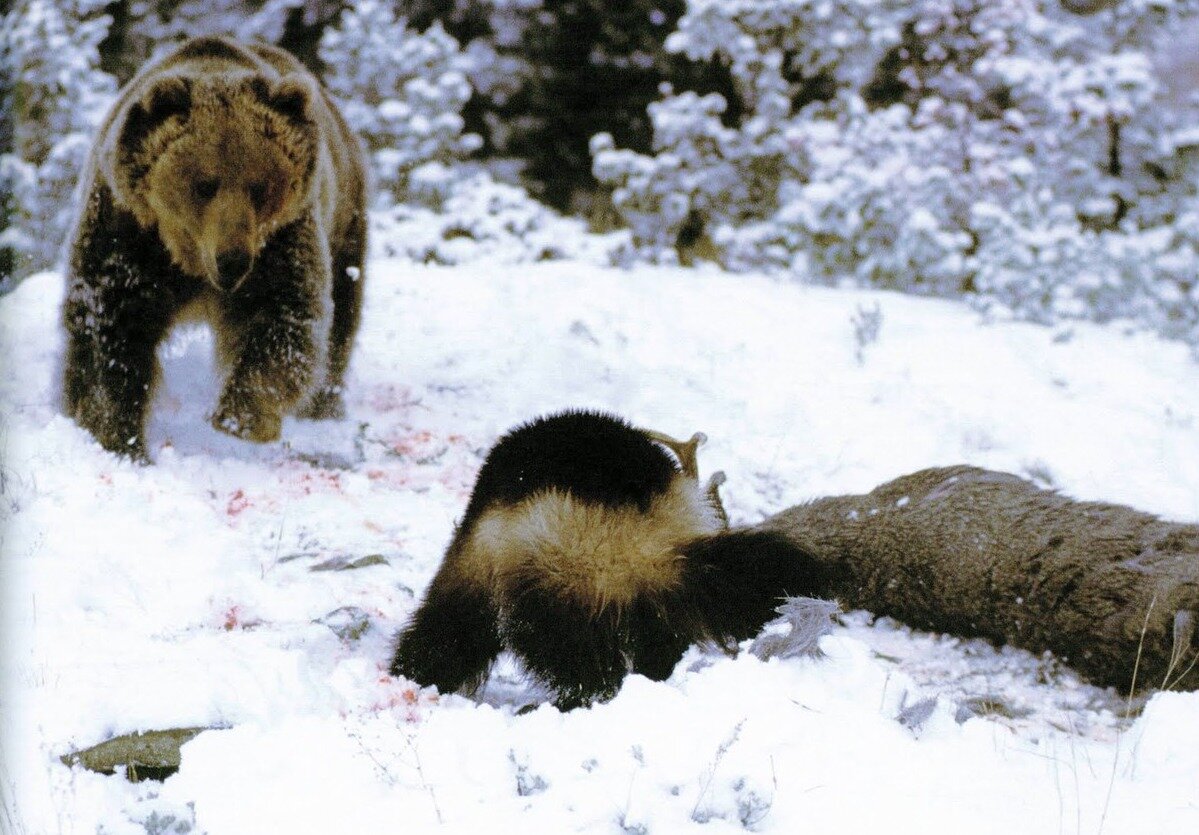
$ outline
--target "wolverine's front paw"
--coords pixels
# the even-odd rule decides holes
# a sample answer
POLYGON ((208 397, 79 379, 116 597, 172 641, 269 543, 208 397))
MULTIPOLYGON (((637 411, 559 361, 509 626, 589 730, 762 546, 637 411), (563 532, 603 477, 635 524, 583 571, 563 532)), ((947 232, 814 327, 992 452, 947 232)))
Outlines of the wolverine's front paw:
POLYGON ((222 432, 246 440, 259 443, 272 442, 278 440, 281 434, 282 417, 279 413, 253 408, 223 399, 221 405, 211 419, 212 426, 222 432))

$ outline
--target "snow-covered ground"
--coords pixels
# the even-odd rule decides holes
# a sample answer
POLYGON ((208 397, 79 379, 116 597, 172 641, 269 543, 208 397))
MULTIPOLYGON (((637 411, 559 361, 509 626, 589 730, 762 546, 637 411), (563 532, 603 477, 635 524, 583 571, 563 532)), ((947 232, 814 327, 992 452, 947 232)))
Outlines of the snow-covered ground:
POLYGON ((510 425, 561 406, 601 407, 678 437, 704 430, 701 470, 727 470, 726 505, 744 523, 813 496, 857 491, 924 466, 965 462, 1026 474, 1078 497, 1121 501, 1180 520, 1199 519, 1199 368, 1182 346, 1112 328, 990 324, 955 303, 876 293, 809 288, 758 277, 652 268, 618 271, 570 261, 534 265, 433 267, 375 260, 344 422, 285 424, 283 443, 258 448, 215 434, 204 419, 216 396, 207 331, 178 332, 161 351, 166 376, 149 429, 154 466, 138 467, 105 453, 55 407, 60 276, 43 273, 0 301, 3 417, 2 667, 0 831, 18 833, 131 833, 586 832, 1155 833, 1199 833, 1199 694, 1160 693, 1125 721, 1122 696, 1086 686, 1045 658, 907 630, 856 612, 823 641, 824 659, 763 662, 746 652, 735 660, 693 648, 663 684, 632 676, 612 702, 563 715, 549 705, 517 713, 538 696, 509 661, 500 663, 480 702, 421 690, 386 675, 390 639, 431 577, 487 447, 510 425), (60 755, 132 730, 217 725, 184 746, 181 770, 163 783, 126 781, 60 765, 60 755), (877 305, 883 316, 876 340, 859 349, 854 324, 877 305))

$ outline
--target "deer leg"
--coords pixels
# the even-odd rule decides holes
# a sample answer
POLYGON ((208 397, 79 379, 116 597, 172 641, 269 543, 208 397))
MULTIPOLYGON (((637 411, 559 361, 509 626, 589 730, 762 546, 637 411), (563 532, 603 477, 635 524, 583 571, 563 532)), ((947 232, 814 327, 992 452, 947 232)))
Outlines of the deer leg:
POLYGON ((727 530, 730 525, 728 516, 723 504, 718 488, 728 479, 724 471, 716 471, 709 477, 705 489, 706 497, 709 504, 716 513, 722 524, 723 529, 727 530))
POLYGON ((682 467, 683 473, 690 478, 698 481, 697 448, 707 440, 707 436, 700 432, 694 433, 688 441, 680 441, 662 433, 650 430, 643 430, 651 440, 664 446, 674 454, 682 467))
MULTIPOLYGON (((674 454, 679 461, 684 475, 698 482, 699 475, 697 456, 698 447, 707 441, 706 435, 701 432, 694 433, 690 439, 684 442, 662 433, 651 430, 643 430, 651 440, 664 446, 674 454)), ((705 497, 725 529, 729 528, 729 520, 719 493, 719 487, 728 479, 723 471, 717 471, 710 476, 705 487, 705 497)))

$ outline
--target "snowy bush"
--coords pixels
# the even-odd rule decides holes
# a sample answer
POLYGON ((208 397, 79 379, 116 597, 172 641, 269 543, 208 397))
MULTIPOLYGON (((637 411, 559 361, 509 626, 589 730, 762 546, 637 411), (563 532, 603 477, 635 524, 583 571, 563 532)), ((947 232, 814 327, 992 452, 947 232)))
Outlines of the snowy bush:
POLYGON ((612 201, 632 229, 636 239, 657 253, 667 253, 693 242, 708 224, 734 223, 767 213, 777 208, 779 184, 796 179, 801 162, 791 153, 787 137, 762 123, 762 131, 726 129, 720 118, 726 104, 718 94, 701 95, 686 92, 650 106, 648 112, 654 131, 656 155, 650 156, 615 148, 610 134, 598 134, 591 142, 596 179, 614 186, 612 201))
POLYGON ((850 116, 837 122, 815 120, 793 126, 794 143, 809 162, 807 178, 789 180, 781 185, 779 207, 768 215, 716 229, 713 236, 725 254, 724 262, 735 270, 765 266, 784 267, 823 282, 834 282, 848 275, 873 286, 949 294, 962 291, 968 269, 967 254, 973 242, 963 223, 969 193, 961 191, 962 160, 953 125, 961 120, 960 108, 948 105, 924 108, 915 116, 928 124, 924 130, 910 130, 913 114, 901 105, 870 113, 859 99, 846 104, 850 116))
POLYGON ((592 139, 593 173, 613 190, 613 201, 643 258, 671 261, 701 254, 734 269, 773 269, 827 284, 844 280, 913 292, 971 296, 983 307, 1037 320, 1132 318, 1196 343, 1196 249, 1189 221, 1199 180, 1195 159, 1199 104, 1193 85, 1165 96, 1161 78, 1194 77, 1199 58, 1157 46, 1199 10, 1196 2, 1119 2, 1080 16, 1049 2, 805 0, 691 0, 667 47, 694 57, 727 61, 746 111, 736 125, 721 123, 721 99, 669 93, 648 109, 655 135, 650 155, 621 149, 604 133, 592 139))
POLYGON ((0 239, 0 290, 7 290, 27 274, 53 266, 62 250, 73 212, 72 199, 90 147, 90 137, 115 89, 114 79, 98 71, 98 45, 107 31, 108 19, 99 13, 105 4, 99 0, 23 0, 0 19, 0 102, 4 116, 4 146, 0 161, 0 190, 3 194, 0 239))
POLYGON ((319 55, 328 68, 324 81, 339 100, 350 126, 365 140, 371 158, 378 188, 402 200, 415 196, 412 189, 414 172, 430 164, 445 165, 478 147, 478 136, 463 133, 464 122, 461 112, 472 91, 463 72, 464 59, 456 41, 436 22, 424 34, 410 30, 404 17, 397 17, 391 5, 375 0, 359 0, 343 13, 339 26, 324 33, 319 55))
MULTIPOLYGON (((626 0, 620 4, 598 0, 541 0, 535 4, 524 2, 523 33, 516 50, 527 67, 511 105, 500 114, 510 120, 508 150, 525 163, 524 172, 535 194, 559 210, 593 211, 596 186, 591 173, 588 140, 594 133, 609 132, 621 146, 642 152, 650 150, 651 128, 646 116, 646 106, 657 98, 662 83, 671 83, 679 90, 728 91, 730 83, 727 71, 717 64, 697 62, 665 48, 665 40, 686 8, 685 0, 626 0)), ((514 5, 512 0, 500 0, 500 5, 514 5)))
POLYGON ((433 162, 415 171, 409 185, 418 199, 374 212, 372 219, 376 254, 385 257, 399 257, 422 263, 455 264, 485 261, 489 264, 531 262, 575 258, 604 264, 612 260, 611 252, 626 240, 622 234, 604 236, 588 235, 583 220, 562 216, 529 196, 523 188, 498 182, 487 171, 475 166, 451 169, 433 162))
POLYGON ((713 230, 770 216, 780 208, 780 188, 807 175, 807 162, 790 119, 793 100, 812 97, 810 88, 828 82, 830 68, 856 66, 849 56, 859 54, 869 34, 862 24, 869 3, 832 4, 825 2, 758 3, 751 0, 691 2, 675 33, 666 40, 666 47, 697 61, 722 60, 730 66, 737 93, 746 110, 737 129, 727 127, 721 119, 727 103, 717 92, 702 97, 685 91, 648 107, 653 132, 652 155, 618 150, 608 133, 592 139, 593 174, 613 190, 613 205, 631 227, 636 241, 657 258, 679 251, 686 261, 688 248, 713 230))
POLYGON ((106 5, 114 20, 108 38, 101 46, 104 68, 124 82, 144 63, 157 55, 169 50, 186 38, 207 35, 227 35, 246 41, 259 40, 289 49, 308 65, 315 68, 316 61, 315 48, 321 32, 338 14, 344 4, 341 0, 117 0, 106 5))
POLYGON ((251 2, 245 0, 159 0, 153 2, 134 0, 128 4, 128 12, 135 22, 131 29, 136 39, 150 42, 151 50, 168 48, 180 40, 203 35, 230 35, 243 40, 257 39, 276 44, 281 39, 289 14, 294 10, 317 5, 304 0, 262 0, 251 2))

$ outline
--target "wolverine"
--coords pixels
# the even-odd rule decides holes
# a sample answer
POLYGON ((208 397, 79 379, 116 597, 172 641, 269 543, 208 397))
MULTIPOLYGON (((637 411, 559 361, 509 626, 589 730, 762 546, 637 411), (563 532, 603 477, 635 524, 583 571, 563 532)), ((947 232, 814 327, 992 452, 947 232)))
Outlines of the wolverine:
POLYGON ((683 442, 635 427, 613 415, 589 411, 566 411, 531 421, 504 435, 488 453, 461 521, 420 607, 398 637, 390 672, 446 692, 478 687, 498 653, 507 649, 553 691, 555 704, 564 711, 614 696, 629 671, 660 681, 668 677, 688 645, 710 641, 729 651, 772 619, 780 597, 804 594, 816 584, 813 556, 778 533, 730 529, 717 493, 720 477, 715 475, 706 488, 699 483, 695 452, 702 435, 683 442))

